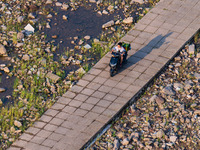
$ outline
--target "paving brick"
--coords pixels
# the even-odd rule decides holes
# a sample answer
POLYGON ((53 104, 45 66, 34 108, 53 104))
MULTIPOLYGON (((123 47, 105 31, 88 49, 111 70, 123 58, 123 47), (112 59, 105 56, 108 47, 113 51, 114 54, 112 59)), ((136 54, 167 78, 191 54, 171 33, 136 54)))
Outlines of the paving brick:
POLYGON ((70 98, 74 98, 76 95, 74 92, 68 91, 64 94, 63 93, 63 97, 70 98))
POLYGON ((140 75, 139 79, 147 82, 153 77, 153 75, 142 73, 144 74, 140 75))
POLYGON ((41 144, 48 147, 53 147, 57 142, 53 140, 47 139, 41 144))
POLYGON ((66 128, 71 129, 74 124, 73 122, 68 121, 64 121, 61 125, 61 126, 66 128))
POLYGON ((21 147, 25 147, 26 146, 28 142, 23 140, 16 140, 13 144, 13 146, 21 147))
POLYGON ((149 66, 149 68, 154 68, 152 69, 160 70, 163 66, 161 63, 153 62, 152 65, 149 66))
POLYGON ((52 124, 57 126, 61 125, 64 121, 63 119, 58 118, 54 118, 49 122, 52 124))
POLYGON ((142 31, 148 26, 146 25, 140 24, 136 24, 135 27, 136 30, 142 31))
POLYGON ((45 130, 50 131, 55 131, 58 127, 58 126, 51 124, 47 124, 44 128, 45 130))
POLYGON ((100 101, 100 98, 92 97, 92 96, 90 97, 85 101, 90 104, 95 104, 100 101))
POLYGON ((93 82, 91 82, 87 87, 91 89, 96 90, 101 86, 101 84, 93 82))
POLYGON ((155 33, 158 28, 156 27, 151 26, 147 26, 144 31, 147 32, 151 33, 155 33))
POLYGON ((129 76, 130 77, 126 76, 120 81, 122 82, 130 84, 134 82, 136 79, 137 78, 133 78, 129 76))
POLYGON ((91 95, 97 98, 103 98, 104 97, 106 93, 98 91, 95 92, 91 95))
POLYGON ((54 117, 59 111, 51 109, 49 109, 43 114, 54 117))
POLYGON ((40 137, 47 138, 52 132, 44 130, 42 130, 38 132, 37 135, 38 136, 40 137))
POLYGON ((139 79, 138 79, 132 84, 136 86, 143 87, 146 83, 146 82, 139 79))
POLYGON ((127 103, 127 99, 123 97, 119 97, 113 102, 119 103, 123 105, 127 103))
POLYGON ((87 75, 84 75, 82 79, 89 81, 92 81, 96 76, 89 74, 85 74, 87 75))
POLYGON ((81 124, 80 125, 84 124, 86 126, 90 125, 94 120, 94 119, 85 118, 83 119, 78 121, 77 124, 81 124))
MULTIPOLYGON (((115 86, 118 88, 124 90, 132 83, 128 83, 120 82, 115 86)), ((104 97, 104 99, 105 99, 105 98, 104 97)))
POLYGON ((122 107, 123 105, 119 103, 115 103, 115 102, 111 104, 108 108, 109 109, 114 110, 118 112, 122 107))
MULTIPOLYGON (((87 88, 85 88, 81 93, 89 96, 93 93, 94 93, 95 90, 87 88)), ((81 95, 81 97, 82 97, 82 96, 81 95)))
POLYGON ((134 57, 137 57, 142 59, 146 56, 149 55, 145 52, 141 51, 137 51, 134 55, 134 57))
POLYGON ((57 103, 56 103, 50 108, 52 109, 60 111, 65 107, 65 105, 57 103))
POLYGON ((20 139, 26 141, 30 141, 33 137, 34 136, 26 133, 23 133, 20 137, 20 139))
POLYGON ((28 149, 32 150, 36 150, 40 149, 45 150, 49 150, 50 148, 43 146, 40 145, 35 143, 30 142, 26 144, 28 145, 25 146, 25 150, 26 149, 30 150, 28 149))
POLYGON ((109 78, 110 76, 110 75, 109 71, 103 71, 98 75, 105 78, 109 78))
POLYGON ((77 109, 74 113, 74 115, 83 116, 87 113, 89 112, 85 110, 78 108, 80 109, 77 109))
POLYGON ((96 106, 94 106, 94 108, 90 111, 100 114, 106 109, 104 107, 96 106))
POLYGON ((39 120, 43 122, 49 122, 53 117, 45 115, 42 115, 40 119, 39 120))
MULTIPOLYGON (((79 94, 73 99, 83 102, 89 97, 86 95, 82 94, 79 94)), ((70 105, 70 104, 69 103, 69 105, 70 105)))
POLYGON ((63 120, 66 120, 69 116, 69 114, 64 112, 59 112, 61 113, 58 113, 55 117, 59 118, 63 120))
POLYGON ((136 37, 142 33, 141 31, 137 30, 131 30, 126 34, 131 35, 136 37))
POLYGON ((100 84, 103 84, 107 79, 108 78, 98 77, 100 76, 97 77, 92 81, 100 84))
POLYGON ((128 78, 129 76, 136 79, 137 78, 142 74, 140 72, 132 71, 127 74, 128 78))
POLYGON ((137 93, 140 89, 140 86, 137 86, 133 84, 134 85, 131 85, 125 90, 131 92, 133 95, 137 93))
POLYGON ((90 110, 95 106, 93 105, 94 104, 84 103, 79 107, 85 110, 89 110, 88 111, 90 110))
POLYGON ((72 123, 76 123, 75 124, 81 120, 83 119, 83 117, 76 115, 74 113, 70 115, 67 120, 68 121, 72 123))
POLYGON ((40 128, 40 129, 44 127, 46 124, 46 123, 38 121, 36 121, 33 125, 33 127, 40 128))
POLYGON ((84 118, 91 119, 95 119, 100 115, 98 113, 92 112, 88 112, 84 117, 84 118))
POLYGON ((12 146, 7 149, 8 150, 21 150, 21 148, 13 147, 12 146))
POLYGON ((72 100, 69 104, 69 106, 76 107, 76 108, 80 107, 80 106, 83 102, 76 100, 72 100))
POLYGON ((58 141, 63 138, 63 135, 55 133, 53 133, 47 138, 55 141, 58 141))
POLYGON ((63 109, 63 113, 64 112, 71 114, 77 109, 75 107, 67 106, 63 109))
POLYGON ((75 85, 71 87, 70 91, 75 92, 73 93, 78 93, 82 91, 83 89, 83 87, 81 86, 75 85))
POLYGON ((64 97, 60 97, 57 102, 65 105, 69 104, 69 103, 72 99, 64 97))
POLYGON ((106 108, 113 102, 106 100, 100 100, 97 104, 97 106, 100 106, 106 108))
POLYGON ((98 90, 99 91, 106 93, 107 93, 113 88, 111 87, 102 85, 98 90))
POLYGON ((31 134, 32 135, 36 135, 40 130, 40 129, 32 127, 30 127, 24 132, 31 134))
POLYGON ((70 129, 65 128, 60 126, 61 127, 59 127, 53 132, 60 134, 65 135, 70 129))
POLYGON ((128 35, 125 36, 121 39, 119 40, 123 42, 128 42, 128 43, 132 42, 135 38, 134 36, 126 34, 128 35))
POLYGON ((35 137, 30 141, 37 144, 41 144, 45 139, 44 137, 37 136, 33 136, 35 137))
POLYGON ((109 117, 113 117, 116 113, 116 111, 108 109, 106 109, 102 114, 109 117))
POLYGON ((89 70, 88 73, 94 75, 96 75, 101 74, 99 73, 103 70, 93 68, 89 70))
POLYGON ((96 119, 96 121, 102 122, 100 123, 105 123, 106 124, 110 119, 111 118, 104 115, 101 115, 97 117, 99 118, 96 119))
POLYGON ((112 87, 115 87, 118 82, 114 80, 110 79, 108 79, 104 84, 104 85, 112 87))
POLYGON ((81 79, 80 79, 77 84, 78 85, 83 86, 81 87, 86 87, 88 85, 89 81, 81 79))
POLYGON ((150 60, 143 59, 139 61, 138 64, 140 65, 147 66, 147 67, 152 64, 152 61, 150 60))
POLYGON ((139 37, 135 38, 133 42, 136 43, 138 43, 142 45, 143 44, 144 44, 147 39, 145 38, 144 38, 139 37))
POLYGON ((155 74, 159 71, 157 70, 152 68, 148 68, 144 73, 148 75, 157 75, 155 74))
POLYGON ((114 88, 108 93, 118 96, 124 91, 122 89, 114 88))

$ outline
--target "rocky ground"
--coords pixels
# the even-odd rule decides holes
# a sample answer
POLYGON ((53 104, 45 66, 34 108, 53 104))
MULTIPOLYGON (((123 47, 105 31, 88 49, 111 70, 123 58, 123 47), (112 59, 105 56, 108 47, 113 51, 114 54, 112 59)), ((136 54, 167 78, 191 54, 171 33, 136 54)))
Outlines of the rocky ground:
POLYGON ((195 36, 196 50, 199 52, 194 54, 194 45, 186 45, 184 49, 181 50, 180 54, 176 57, 174 59, 166 69, 154 82, 136 102, 125 111, 121 118, 118 119, 107 132, 100 137, 90 149, 96 150, 97 149, 122 149, 126 150, 131 149, 193 149, 200 149, 200 73, 200 39, 195 36))

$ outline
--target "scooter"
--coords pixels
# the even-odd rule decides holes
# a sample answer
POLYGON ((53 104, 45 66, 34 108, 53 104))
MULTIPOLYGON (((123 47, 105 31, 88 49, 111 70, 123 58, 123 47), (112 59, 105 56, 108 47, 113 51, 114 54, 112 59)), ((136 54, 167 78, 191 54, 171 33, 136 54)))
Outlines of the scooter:
MULTIPOLYGON (((109 67, 110 65, 110 76, 113 77, 117 72, 120 67, 121 56, 119 52, 114 52, 114 51, 110 54, 112 54, 112 56, 110 60, 109 67)), ((127 55, 127 51, 123 56, 123 60, 122 65, 126 63, 128 61, 126 59, 127 55)))

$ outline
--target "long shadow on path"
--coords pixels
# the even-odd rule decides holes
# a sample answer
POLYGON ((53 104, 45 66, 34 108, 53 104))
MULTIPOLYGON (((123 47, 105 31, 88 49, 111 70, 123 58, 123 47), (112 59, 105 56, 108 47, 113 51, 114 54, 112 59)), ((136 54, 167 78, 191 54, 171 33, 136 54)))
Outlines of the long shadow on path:
POLYGON ((147 56, 147 55, 152 52, 151 51, 155 49, 159 49, 163 44, 168 44, 168 42, 166 42, 166 38, 170 36, 173 32, 171 32, 163 36, 162 34, 161 36, 161 34, 152 39, 147 45, 139 50, 127 59, 127 64, 124 65, 122 69, 121 67, 118 72, 118 73, 123 72, 123 71, 137 63, 147 56))

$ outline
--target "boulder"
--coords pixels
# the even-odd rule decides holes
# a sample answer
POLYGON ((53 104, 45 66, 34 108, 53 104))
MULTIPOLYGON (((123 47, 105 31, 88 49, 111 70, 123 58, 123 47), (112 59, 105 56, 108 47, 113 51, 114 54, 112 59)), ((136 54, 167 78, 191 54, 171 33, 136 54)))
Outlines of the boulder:
POLYGON ((129 24, 133 23, 133 17, 127 17, 129 18, 125 18, 123 21, 124 24, 129 24))
POLYGON ((5 56, 7 56, 7 52, 5 47, 1 44, 0 45, 0 55, 5 56))
POLYGON ((106 28, 110 27, 114 25, 114 21, 112 20, 102 25, 102 28, 106 28))

